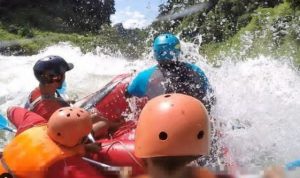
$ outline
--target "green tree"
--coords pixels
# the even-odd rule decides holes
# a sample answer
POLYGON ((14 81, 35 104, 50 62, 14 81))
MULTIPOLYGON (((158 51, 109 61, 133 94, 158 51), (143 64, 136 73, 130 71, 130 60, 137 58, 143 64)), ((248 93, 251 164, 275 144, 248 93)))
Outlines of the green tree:
POLYGON ((52 31, 73 32, 97 32, 103 24, 110 24, 110 16, 115 13, 114 0, 42 0, 0 0, 0 21, 10 25, 12 24, 18 26, 25 26, 38 28, 52 31))

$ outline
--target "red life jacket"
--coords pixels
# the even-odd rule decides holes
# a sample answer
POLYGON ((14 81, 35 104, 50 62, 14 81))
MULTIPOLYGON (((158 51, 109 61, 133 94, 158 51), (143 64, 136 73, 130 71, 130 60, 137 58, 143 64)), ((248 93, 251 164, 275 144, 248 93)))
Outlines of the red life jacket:
POLYGON ((56 96, 54 96, 42 95, 39 88, 34 89, 29 96, 27 103, 25 104, 25 108, 36 113, 40 115, 47 120, 49 120, 50 116, 59 108, 69 106, 69 104, 60 96, 58 92, 56 92, 56 96))

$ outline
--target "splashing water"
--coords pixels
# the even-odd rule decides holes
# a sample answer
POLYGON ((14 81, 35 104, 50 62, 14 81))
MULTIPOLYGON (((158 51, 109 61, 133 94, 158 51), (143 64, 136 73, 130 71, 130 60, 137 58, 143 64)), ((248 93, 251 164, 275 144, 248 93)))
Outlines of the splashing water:
POLYGON ((232 63, 228 61, 224 62, 222 66, 214 71, 216 73, 211 75, 212 84, 216 89, 217 104, 213 111, 213 115, 221 122, 225 123, 226 127, 223 130, 225 134, 223 140, 229 148, 239 164, 243 166, 261 166, 273 164, 282 164, 286 162, 300 157, 299 148, 300 150, 299 133, 300 121, 296 120, 300 107, 300 91, 296 89, 300 87, 300 82, 299 73, 294 70, 287 62, 277 61, 262 56, 257 59, 242 62, 232 63))
MULTIPOLYGON (((186 60, 194 62, 205 71, 214 89, 217 100, 217 104, 213 107, 212 116, 217 119, 217 122, 223 123, 222 131, 224 136, 222 140, 230 150, 237 163, 242 167, 264 167, 271 164, 282 164, 295 159, 300 158, 300 136, 300 120, 298 120, 300 108, 300 82, 299 73, 286 61, 280 61, 262 56, 258 58, 239 62, 232 62, 226 59, 219 68, 210 66, 203 57, 197 54, 197 47, 190 44, 183 44, 182 49, 187 53, 182 56, 190 56, 186 60)), ((96 91, 109 81, 113 76, 123 73, 130 72, 135 69, 139 71, 155 64, 155 60, 149 60, 152 53, 140 60, 135 61, 131 61, 121 57, 109 55, 105 55, 100 52, 83 54, 79 48, 62 43, 48 48, 36 55, 19 57, 11 56, 0 56, 0 112, 4 115, 7 108, 14 105, 23 105, 30 91, 38 84, 33 76, 32 67, 36 60, 47 55, 60 55, 68 61, 74 63, 75 67, 73 70, 67 73, 67 93, 71 94, 77 94, 79 98, 96 91)))
POLYGON ((79 48, 71 46, 65 43, 62 43, 58 45, 50 47, 41 52, 37 55, 24 57, 7 56, 0 56, 0 109, 1 113, 5 112, 7 107, 14 105, 21 105, 25 103, 28 95, 38 84, 33 74, 32 67, 37 60, 48 55, 58 55, 63 57, 67 62, 71 62, 75 65, 74 69, 66 73, 67 88, 67 92, 72 94, 76 93, 79 97, 83 97, 88 94, 96 91, 110 80, 114 76, 121 73, 132 72, 133 69, 138 68, 142 68, 145 62, 139 61, 130 62, 123 58, 101 54, 94 54, 92 53, 82 54, 79 48))

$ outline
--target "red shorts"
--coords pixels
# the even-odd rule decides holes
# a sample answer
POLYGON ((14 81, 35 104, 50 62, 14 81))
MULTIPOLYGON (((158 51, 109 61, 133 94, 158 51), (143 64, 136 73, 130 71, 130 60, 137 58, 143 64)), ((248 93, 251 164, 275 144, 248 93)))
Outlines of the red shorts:
POLYGON ((16 127, 17 131, 16 135, 32 127, 37 125, 46 124, 47 122, 44 118, 39 115, 29 111, 26 109, 19 107, 12 107, 8 109, 7 114, 8 118, 12 124, 16 127))
POLYGON ((66 107, 66 105, 63 105, 59 102, 55 100, 44 100, 40 102, 34 107, 34 109, 32 111, 38 114, 44 118, 48 121, 52 114, 57 110, 63 107, 66 107))

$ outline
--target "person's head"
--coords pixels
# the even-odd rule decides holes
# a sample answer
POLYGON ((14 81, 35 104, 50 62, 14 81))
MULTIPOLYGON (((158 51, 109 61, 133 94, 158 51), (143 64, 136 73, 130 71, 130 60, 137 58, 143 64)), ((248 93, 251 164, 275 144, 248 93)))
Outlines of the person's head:
POLYGON ((154 56, 158 63, 164 63, 177 60, 179 56, 181 51, 180 46, 180 42, 178 38, 174 35, 170 33, 166 33, 158 36, 154 39, 153 46, 154 56))
POLYGON ((165 169, 171 169, 176 170, 176 166, 180 167, 202 155, 208 155, 210 142, 210 130, 208 114, 203 104, 197 99, 187 95, 173 93, 175 94, 167 94, 156 97, 149 101, 142 110, 137 124, 135 142, 135 155, 140 158, 149 159, 155 164, 161 163, 161 166, 165 169), (175 166, 167 166, 172 163, 175 166))
POLYGON ((59 109, 53 113, 48 122, 48 130, 47 132, 50 138, 57 143, 58 143, 64 146, 71 147, 75 146, 81 143, 87 135, 91 132, 92 128, 92 121, 89 113, 85 110, 81 108, 69 107, 65 107, 59 109))
POLYGON ((51 55, 38 60, 35 64, 33 68, 34 74, 36 78, 42 85, 49 84, 53 84, 53 83, 57 84, 57 88, 61 88, 62 85, 65 78, 65 72, 71 70, 75 66, 71 63, 67 63, 62 57, 58 56, 51 55))

